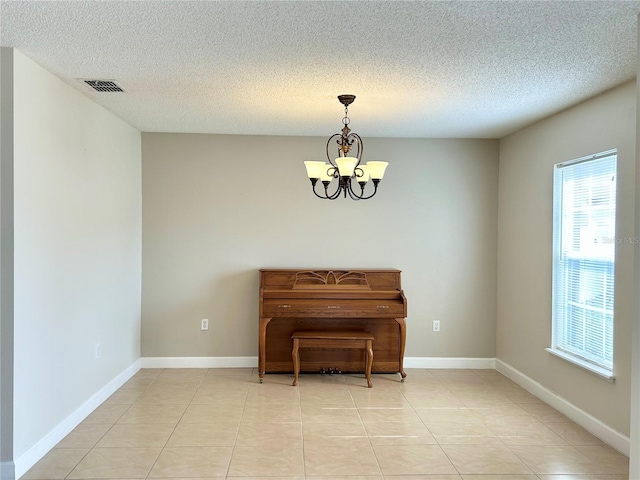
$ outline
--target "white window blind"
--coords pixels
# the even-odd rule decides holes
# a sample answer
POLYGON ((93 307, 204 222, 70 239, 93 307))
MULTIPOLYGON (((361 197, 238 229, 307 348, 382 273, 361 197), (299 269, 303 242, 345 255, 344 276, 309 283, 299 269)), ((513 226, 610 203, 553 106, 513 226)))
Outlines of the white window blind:
POLYGON ((611 372, 613 367, 614 294, 616 211, 616 172, 617 156, 614 150, 594 156, 556 165, 554 171, 554 200, 553 317, 552 349, 559 351, 570 358, 575 357, 580 363, 587 362, 611 372))

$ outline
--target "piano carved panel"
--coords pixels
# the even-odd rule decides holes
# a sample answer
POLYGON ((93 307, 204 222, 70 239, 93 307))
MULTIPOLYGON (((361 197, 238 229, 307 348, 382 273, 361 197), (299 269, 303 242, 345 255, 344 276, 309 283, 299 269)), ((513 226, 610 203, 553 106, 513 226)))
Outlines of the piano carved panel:
MULTIPOLYGON (((355 330, 363 330, 371 332, 375 338, 372 373, 400 373, 404 379, 403 361, 406 335, 406 323, 407 302, 402 290, 399 270, 345 270, 261 269, 259 300, 259 373, 261 381, 265 373, 293 372, 291 333, 296 330, 355 330)), ((319 351, 308 348, 300 352, 301 372, 316 372, 323 368, 337 368, 345 372, 361 371, 365 354, 358 350, 337 348, 319 351)))

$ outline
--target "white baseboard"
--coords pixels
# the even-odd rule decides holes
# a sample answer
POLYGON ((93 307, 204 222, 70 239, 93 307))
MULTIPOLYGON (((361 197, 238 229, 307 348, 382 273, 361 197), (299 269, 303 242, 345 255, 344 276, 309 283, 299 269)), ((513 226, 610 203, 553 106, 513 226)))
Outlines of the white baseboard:
POLYGON ((404 362, 404 368, 411 368, 446 369, 495 369, 495 358, 475 358, 453 357, 405 357, 404 362))
POLYGON ((141 368, 254 368, 258 366, 258 356, 251 357, 141 357, 141 368))
POLYGON ((15 480, 15 467, 13 462, 0 462, 0 480, 15 480))
POLYGON ((615 430, 598 419, 553 392, 503 361, 496 359, 496 370, 503 374, 555 409, 569 418, 577 424, 597 437, 605 443, 628 457, 630 450, 630 438, 615 430))
POLYGON ((91 397, 79 408, 19 457, 15 461, 15 476, 18 480, 25 473, 39 460, 67 435, 91 413, 116 391, 140 369, 140 360, 137 360, 130 366, 120 373, 91 397))
MULTIPOLYGON (((141 360, 141 368, 254 368, 258 366, 258 357, 143 357, 141 360)), ((452 358, 444 357, 440 358, 434 357, 405 357, 404 362, 404 368, 461 369, 495 369, 495 358, 452 358)))

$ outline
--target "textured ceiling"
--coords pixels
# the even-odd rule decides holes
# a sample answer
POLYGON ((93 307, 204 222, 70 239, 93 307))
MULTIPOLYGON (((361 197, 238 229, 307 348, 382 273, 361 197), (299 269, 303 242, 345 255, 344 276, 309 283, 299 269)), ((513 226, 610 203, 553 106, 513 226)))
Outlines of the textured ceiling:
POLYGON ((401 137, 475 137, 498 138, 636 76, 636 32, 640 1, 485 1, 144 1, 0 2, 1 45, 14 47, 141 131, 328 136, 339 129, 344 110, 335 97, 345 92, 358 96, 349 110, 352 129, 362 136, 401 137), (126 91, 122 94, 91 92, 78 78, 116 79, 126 91))

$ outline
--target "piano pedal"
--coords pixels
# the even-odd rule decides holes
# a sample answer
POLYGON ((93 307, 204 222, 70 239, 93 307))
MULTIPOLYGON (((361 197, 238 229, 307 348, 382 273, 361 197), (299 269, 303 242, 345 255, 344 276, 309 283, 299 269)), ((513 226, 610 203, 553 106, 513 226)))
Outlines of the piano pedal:
POLYGON ((320 371, 321 374, 326 374, 327 372, 325 368, 323 366, 320 371))
POLYGON ((335 374, 342 374, 342 372, 339 368, 335 368, 334 371, 335 374))

